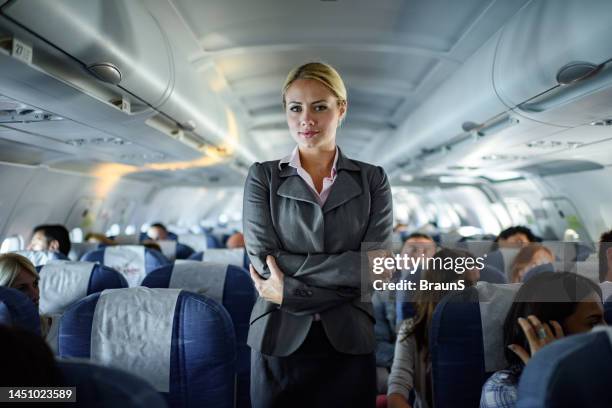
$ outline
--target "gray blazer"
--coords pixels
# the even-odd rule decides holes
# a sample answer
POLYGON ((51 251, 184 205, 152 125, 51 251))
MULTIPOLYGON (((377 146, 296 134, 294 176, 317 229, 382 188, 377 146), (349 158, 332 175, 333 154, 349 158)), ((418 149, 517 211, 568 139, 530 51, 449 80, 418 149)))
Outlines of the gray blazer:
MULTIPOLYGON (((336 350, 351 354, 367 354, 375 350, 374 320, 371 302, 361 302, 361 266, 365 256, 360 250, 362 242, 380 243, 380 247, 387 247, 391 243, 392 229, 392 196, 387 176, 382 168, 349 159, 338 152, 337 177, 324 206, 319 206, 313 193, 294 168, 285 163, 279 170, 279 161, 256 163, 251 166, 245 185, 243 224, 247 253, 255 269, 265 277, 270 276, 265 261, 267 255, 273 255, 284 274, 283 302, 280 306, 258 298, 251 315, 248 345, 261 353, 276 356, 288 356, 302 344, 310 328, 315 313, 319 313, 327 336, 336 350)), ((364 287, 369 288, 369 283, 364 281, 364 287)))

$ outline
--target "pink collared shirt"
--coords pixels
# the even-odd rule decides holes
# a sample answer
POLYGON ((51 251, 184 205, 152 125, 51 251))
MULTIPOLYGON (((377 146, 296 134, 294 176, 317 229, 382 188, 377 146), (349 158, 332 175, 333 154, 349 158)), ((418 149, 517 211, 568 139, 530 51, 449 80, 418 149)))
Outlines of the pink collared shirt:
POLYGON ((296 146, 290 155, 287 156, 280 160, 279 166, 287 163, 292 167, 296 169, 298 174, 306 183, 314 194, 320 206, 323 207, 330 193, 331 188, 336 179, 337 173, 336 167, 338 158, 338 148, 336 147, 335 155, 330 176, 323 179, 323 184, 321 192, 317 192, 311 176, 301 165, 298 147, 296 146))

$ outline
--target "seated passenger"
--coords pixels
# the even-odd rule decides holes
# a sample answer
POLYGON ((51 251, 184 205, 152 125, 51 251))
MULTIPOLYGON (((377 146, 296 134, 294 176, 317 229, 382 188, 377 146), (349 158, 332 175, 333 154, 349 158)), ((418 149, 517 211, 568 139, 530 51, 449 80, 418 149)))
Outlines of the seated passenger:
MULTIPOLYGON (((416 293, 416 317, 407 319, 403 322, 398 332, 393 363, 388 383, 388 408, 425 407, 433 407, 432 401, 431 360, 429 352, 429 333, 434 310, 437 305, 444 295, 454 290, 460 290, 464 287, 471 286, 475 275, 474 271, 469 271, 463 274, 456 273, 454 268, 445 268, 444 263, 440 266, 434 262, 434 267, 425 270, 422 278, 431 283, 441 284, 442 290, 424 290, 416 293), (411 406, 410 396, 413 389, 415 393, 415 400, 411 406)), ((465 251, 446 249, 442 249, 433 256, 432 261, 452 258, 454 264, 458 264, 458 258, 464 263, 466 258, 474 258, 471 254, 465 251)))
POLYGON ((599 263, 599 282, 612 281, 612 230, 608 231, 603 233, 600 238, 598 255, 599 263))
POLYGON ((195 251, 189 246, 178 242, 176 235, 168 231, 164 224, 158 223, 154 223, 149 228, 147 232, 148 239, 143 239, 142 244, 146 247, 156 250, 164 254, 167 258, 172 260, 177 259, 188 259, 195 251), (175 246, 168 247, 160 241, 165 241, 166 245, 170 241, 174 241, 175 246))
POLYGON ((58 252, 62 254, 67 258, 70 251, 71 245, 69 233, 67 229, 62 225, 56 224, 58 225, 39 225, 33 229, 31 241, 27 247, 28 250, 39 251, 47 251, 58 252))
MULTIPOLYGON (((435 253, 436 249, 436 245, 433 239, 427 234, 417 232, 408 235, 404 242, 403 246, 400 253, 402 257, 406 256, 412 259, 421 258, 431 258, 435 253)), ((397 307, 396 317, 398 320, 398 324, 402 320, 414 315, 414 306, 412 301, 415 295, 415 291, 400 291, 396 293, 397 307)), ((410 267, 406 270, 399 270, 399 278, 417 282, 421 277, 421 272, 422 268, 417 268, 413 271, 410 267)))
POLYGON ((509 408, 516 406, 518 382, 523 369, 532 355, 547 344, 567 334, 576 334, 590 331, 596 325, 605 324, 603 318, 602 294, 599 286, 585 277, 567 272, 545 272, 525 282, 518 291, 504 323, 503 331, 506 359, 509 367, 493 374, 483 386, 480 404, 480 408, 493 408, 498 407, 509 408))
POLYGON ((501 232, 497 237, 494 242, 496 242, 499 248, 514 247, 521 247, 527 244, 540 241, 533 233, 529 228, 522 226, 514 226, 506 229, 501 232))
MULTIPOLYGON (((24 256, 14 253, 7 253, 0 255, 0 286, 16 289, 25 294, 38 308, 40 296, 39 287, 39 276, 33 264, 24 256)), ((51 318, 47 316, 40 316, 42 337, 46 337, 49 333, 53 322, 51 318)))
POLYGON ((433 239, 429 235, 421 233, 411 233, 406 239, 402 248, 401 253, 402 255, 406 254, 410 257, 418 257, 422 256, 427 257, 431 257, 435 254, 436 250, 436 245, 433 239))
POLYGON ((529 270, 536 266, 554 262, 554 257, 549 248, 539 244, 530 244, 521 249, 515 258, 511 268, 510 282, 515 283, 522 282, 524 277, 529 270))
POLYGON ((22 292, 38 306, 39 302, 39 277, 33 264, 24 256, 14 253, 7 253, 0 255, 0 286, 2 286, 16 289, 22 292))
POLYGON ((166 240, 170 239, 168 231, 164 224, 160 223, 153 223, 149 228, 147 232, 147 236, 153 241, 166 240))
POLYGON ((245 246, 244 237, 242 233, 241 232, 237 232, 233 234, 227 239, 226 246, 229 249, 244 248, 245 246))

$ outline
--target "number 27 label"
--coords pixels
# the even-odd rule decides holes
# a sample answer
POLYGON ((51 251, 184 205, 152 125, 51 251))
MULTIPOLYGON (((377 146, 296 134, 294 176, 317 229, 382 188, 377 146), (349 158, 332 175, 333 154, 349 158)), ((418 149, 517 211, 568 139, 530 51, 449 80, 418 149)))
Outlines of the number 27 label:
POLYGON ((13 37, 12 52, 12 56, 28 64, 32 64, 32 56, 33 52, 32 47, 13 37))

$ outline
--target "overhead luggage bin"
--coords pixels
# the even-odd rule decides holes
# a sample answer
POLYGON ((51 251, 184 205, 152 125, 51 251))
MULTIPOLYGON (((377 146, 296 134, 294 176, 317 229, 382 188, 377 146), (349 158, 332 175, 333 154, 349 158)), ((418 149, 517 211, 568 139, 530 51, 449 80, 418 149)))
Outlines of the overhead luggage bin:
POLYGON ((612 26, 609 22, 609 17, 612 13, 612 2, 604 0, 577 1, 567 0, 534 0, 521 10, 503 27, 495 57, 493 75, 495 89, 503 102, 520 114, 540 121, 563 126, 575 126, 605 119, 609 114, 612 97, 612 62, 612 43, 603 39, 612 37, 612 26))
POLYGON ((154 108, 161 105, 167 98, 172 90, 174 75, 169 42, 161 27, 142 2, 97 0, 86 1, 68 0, 61 0, 50 2, 27 0, 21 0, 10 3, 1 9, 3 14, 71 57, 77 60, 95 77, 103 82, 115 85, 154 108))
POLYGON ((389 151, 388 144, 381 145, 387 150, 383 154, 382 162, 395 162, 401 167, 406 158, 414 155, 415 149, 425 141, 431 140, 436 148, 451 148, 463 142, 497 133, 518 123, 507 115, 508 107, 500 101, 495 91, 491 73, 495 54, 495 48, 498 42, 500 32, 493 36, 466 61, 463 65, 408 117, 397 133, 397 138, 401 140, 401 147, 389 151))

